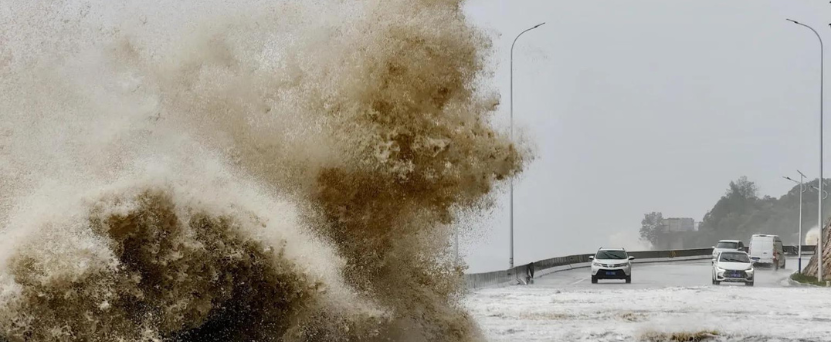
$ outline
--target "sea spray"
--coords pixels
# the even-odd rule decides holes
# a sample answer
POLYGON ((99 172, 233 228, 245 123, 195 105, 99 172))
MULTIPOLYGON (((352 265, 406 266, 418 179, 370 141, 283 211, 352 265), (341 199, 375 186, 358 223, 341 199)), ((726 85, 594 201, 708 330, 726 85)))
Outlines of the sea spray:
POLYGON ((480 339, 474 323, 459 305, 461 270, 446 257, 448 236, 460 210, 486 209, 496 183, 518 173, 527 155, 489 125, 498 100, 479 87, 490 42, 467 23, 458 0, 395 1, 285 3, 260 1, 141 2, 36 1, 16 3, 0 13, 0 106, 3 110, 0 131, 0 222, 4 223, 0 272, 0 334, 13 341, 113 340, 460 341, 480 339))

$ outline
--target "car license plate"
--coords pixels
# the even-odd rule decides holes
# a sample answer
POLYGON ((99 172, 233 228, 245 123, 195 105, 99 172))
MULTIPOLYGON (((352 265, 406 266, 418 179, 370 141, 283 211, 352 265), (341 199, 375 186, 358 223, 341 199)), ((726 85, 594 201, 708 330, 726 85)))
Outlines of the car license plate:
POLYGON ((608 271, 607 270, 606 275, 614 275, 617 273, 615 272, 608 271))

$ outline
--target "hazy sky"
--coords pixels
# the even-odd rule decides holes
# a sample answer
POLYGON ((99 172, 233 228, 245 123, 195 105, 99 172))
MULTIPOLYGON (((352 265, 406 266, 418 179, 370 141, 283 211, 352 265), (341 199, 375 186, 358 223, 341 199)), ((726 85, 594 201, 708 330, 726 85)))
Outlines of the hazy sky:
MULTIPOLYGON (((536 158, 515 187, 515 256, 517 265, 554 256, 591 252, 601 246, 638 247, 637 235, 644 212, 661 210, 665 217, 692 217, 699 221, 725 191, 729 182, 744 175, 759 185, 761 193, 779 197, 794 185, 781 178, 782 174, 798 178, 797 167, 811 177, 818 176, 819 104, 819 42, 809 29, 784 21, 788 17, 813 26, 831 45, 831 5, 826 1, 786 0, 750 0, 738 1, 692 0, 560 1, 544 0, 468 0, 467 9, 470 19, 493 36, 495 75, 493 87, 501 92, 503 104, 497 122, 507 127, 509 100, 509 55, 511 42, 517 33, 542 21, 548 24, 521 36, 514 51, 514 122, 536 145, 536 158)), ((473 272, 502 269, 508 267, 508 196, 506 190, 501 206, 481 226, 478 236, 466 239, 462 251, 473 272)), ((826 177, 831 176, 831 164, 826 160, 826 177)))

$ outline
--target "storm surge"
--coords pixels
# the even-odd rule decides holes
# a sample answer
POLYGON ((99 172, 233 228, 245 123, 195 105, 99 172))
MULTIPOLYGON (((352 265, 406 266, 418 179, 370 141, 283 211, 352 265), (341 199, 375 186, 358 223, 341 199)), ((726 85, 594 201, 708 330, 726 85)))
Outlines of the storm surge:
POLYGON ((477 325, 460 305, 463 269, 447 256, 450 231, 460 214, 488 209, 496 186, 519 172, 529 156, 490 125, 499 98, 480 87, 487 79, 488 39, 466 21, 459 0, 325 1, 304 2, 242 1, 129 2, 72 0, 19 2, 0 9, 0 340, 30 341, 480 341, 477 325))

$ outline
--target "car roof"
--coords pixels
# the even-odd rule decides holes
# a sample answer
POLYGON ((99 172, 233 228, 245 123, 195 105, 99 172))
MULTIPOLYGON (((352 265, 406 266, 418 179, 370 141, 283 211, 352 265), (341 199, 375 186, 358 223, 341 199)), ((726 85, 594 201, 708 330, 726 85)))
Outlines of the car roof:
POLYGON ((727 250, 723 250, 725 251, 721 251, 717 254, 731 253, 735 253, 748 254, 748 253, 743 251, 727 250))
POLYGON ((742 242, 739 240, 719 240, 719 242, 742 242))
POLYGON ((597 250, 602 251, 625 251, 625 249, 623 248, 604 248, 602 247, 597 250))

